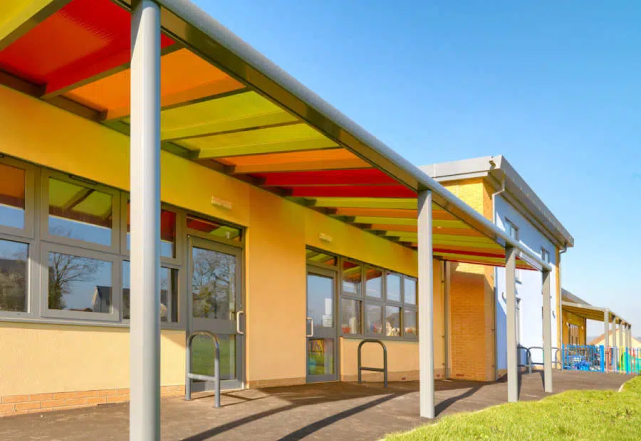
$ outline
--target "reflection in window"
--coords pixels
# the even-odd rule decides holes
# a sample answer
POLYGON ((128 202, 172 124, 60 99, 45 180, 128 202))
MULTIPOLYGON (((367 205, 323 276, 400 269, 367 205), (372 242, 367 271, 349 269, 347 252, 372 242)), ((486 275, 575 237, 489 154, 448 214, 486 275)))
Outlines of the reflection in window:
POLYGON ((112 263, 105 261, 60 253, 49 252, 49 264, 48 305, 49 309, 104 313, 110 313, 112 305, 112 263))
POLYGON ((417 312, 412 310, 404 310, 404 335, 409 336, 417 336, 417 312))
MULTIPOLYGON (((160 272, 161 293, 160 298, 161 303, 160 308, 160 318, 162 322, 170 322, 174 323, 178 322, 178 270, 169 268, 161 267, 160 272)), ((130 261, 123 261, 123 303, 122 307, 123 313, 123 319, 130 319, 130 261)))
POLYGON ((385 321, 385 336, 401 337, 400 312, 400 308, 392 306, 386 306, 385 321))
POLYGON ((221 238, 236 241, 241 241, 241 229, 222 224, 190 214, 187 214, 187 228, 201 232, 213 237, 221 238))
POLYGON ((4 240, 0 240, 0 310, 4 311, 23 312, 27 312, 28 270, 28 244, 21 243, 4 240))
POLYGON ((58 236, 71 238, 107 246, 111 245, 112 229, 112 195, 75 183, 49 178, 49 234, 58 236))
POLYGON ((366 268, 366 295, 370 297, 377 298, 382 298, 382 271, 377 269, 371 268, 366 268))
POLYGON ((307 375, 330 375, 334 374, 334 339, 310 338, 308 341, 308 358, 307 362, 308 366, 307 375))
POLYGON ((408 304, 416 305, 417 285, 416 280, 411 278, 405 277, 404 280, 404 302, 408 304))
POLYGON ((342 285, 343 287, 343 294, 360 295, 361 279, 361 266, 356 263, 348 261, 343 261, 343 269, 342 273, 343 281, 342 285))
POLYGON ((192 294, 193 298, 192 307, 192 313, 194 318, 210 318, 232 320, 235 309, 236 273, 236 256, 210 250, 194 247, 192 251, 193 270, 192 275, 192 294))
POLYGON ((315 329, 320 328, 334 328, 334 323, 333 303, 334 295, 334 278, 308 273, 307 278, 307 316, 313 320, 315 329))
POLYGON ((321 264, 334 266, 337 264, 337 260, 336 256, 335 256, 310 249, 306 249, 306 257, 307 261, 315 263, 319 263, 321 264))
MULTIPOLYGON (((176 257, 176 213, 172 211, 164 209, 161 209, 161 257, 174 258, 176 257)), ((130 250, 130 200, 127 203, 127 250, 130 250)))
MULTIPOLYGON (((192 372, 200 375, 215 376, 214 365, 214 344, 211 338, 203 336, 195 336, 192 345, 192 354, 191 358, 192 366, 192 372)), ((219 334, 218 336, 220 351, 220 370, 221 380, 232 380, 236 379, 236 339, 234 335, 225 335, 219 334)))
POLYGON ((401 276, 397 274, 388 273, 386 277, 386 297, 388 301, 401 302, 401 276))
POLYGON ((361 301, 350 299, 341 299, 341 317, 342 323, 341 328, 343 334, 360 334, 361 301))
POLYGON ((378 305, 366 304, 365 307, 365 329, 366 333, 382 334, 382 306, 378 305))
POLYGON ((25 190, 26 186, 25 179, 25 170, 0 163, 0 225, 22 229, 25 227, 25 190))

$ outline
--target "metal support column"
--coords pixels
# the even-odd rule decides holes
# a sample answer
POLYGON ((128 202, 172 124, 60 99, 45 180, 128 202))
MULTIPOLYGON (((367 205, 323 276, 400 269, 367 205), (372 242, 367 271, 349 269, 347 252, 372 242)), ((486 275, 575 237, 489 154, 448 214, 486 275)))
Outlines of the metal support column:
POLYGON ((544 372, 544 391, 551 394, 553 389, 552 378, 552 335, 551 312, 551 271, 542 271, 542 278, 543 310, 543 330, 544 372))
POLYGON ((507 360, 508 402, 517 402, 519 385, 518 370, 517 330, 516 319, 516 280, 515 278, 517 249, 509 246, 506 249, 506 262, 505 266, 506 276, 506 300, 507 344, 507 360))
POLYGON ((619 331, 618 329, 619 334, 618 338, 619 344, 619 346, 624 347, 626 344, 624 337, 624 329, 625 325, 623 321, 619 321, 619 331))
POLYGON ((131 247, 131 292, 136 294, 131 297, 130 346, 130 441, 160 441, 160 219, 160 10, 158 4, 150 0, 133 1, 131 28, 131 120, 130 127, 131 247))
POLYGON ((612 367, 615 372, 618 368, 618 358, 617 356, 618 352, 617 337, 616 326, 617 318, 613 317, 611 326, 612 338, 612 367))
POLYGON ((432 195, 430 190, 423 190, 418 193, 418 271, 419 277, 418 286, 419 346, 420 392, 420 416, 426 418, 435 418, 434 354, 433 331, 433 264, 432 241, 432 195))
MULTIPOLYGON (((609 327, 610 327, 610 311, 606 308, 604 312, 604 316, 603 320, 604 324, 604 354, 607 354, 608 347, 611 347, 609 327)), ((604 363, 604 369, 609 369, 609 363, 604 363)))

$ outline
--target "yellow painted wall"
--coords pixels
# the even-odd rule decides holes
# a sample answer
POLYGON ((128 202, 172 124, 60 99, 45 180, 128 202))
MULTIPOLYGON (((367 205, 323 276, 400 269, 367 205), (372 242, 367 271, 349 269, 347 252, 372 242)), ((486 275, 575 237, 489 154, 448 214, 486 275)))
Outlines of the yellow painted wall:
MULTIPOLYGON (((129 332, 127 328, 17 323, 0 322, 0 339, 1 345, 0 368, 0 396, 125 388, 129 388, 129 332)), ((163 330, 161 334, 161 382, 163 386, 184 384, 184 353, 185 332, 180 330, 163 330)))
MULTIPOLYGON (((248 227, 245 257, 245 276, 247 327, 247 382, 257 384, 266 380, 283 380, 291 384, 305 379, 305 334, 306 298, 305 245, 313 246, 411 275, 416 275, 416 252, 234 179, 168 153, 161 152, 161 193, 164 202, 248 227), (211 196, 233 203, 231 211, 211 205, 211 196), (331 244, 319 241, 320 232, 333 237, 331 244)), ((0 339, 3 349, 0 385, 11 385, 10 391, 0 390, 0 395, 36 392, 126 387, 128 366, 128 332, 126 328, 31 324, 27 325, 1 322, 0 339), (18 369, 18 358, 4 358, 5 348, 19 347, 22 368, 18 369), (32 360, 28 369, 24 369, 24 360, 32 360), (38 370, 37 383, 31 373, 38 370)), ((125 190, 129 188, 129 139, 123 135, 27 96, 0 86, 0 119, 4 127, 0 134, 0 152, 125 190), (33 121, 38 121, 38 130, 34 130, 33 121)), ((184 331, 163 331, 163 384, 181 384, 184 380, 184 331)), ((401 356, 397 361, 404 370, 406 356, 401 356)))
POLYGON ((563 344, 569 344, 569 329, 568 324, 571 324, 579 326, 579 345, 586 345, 586 334, 587 332, 586 319, 579 316, 570 312, 563 310, 562 314, 563 344))

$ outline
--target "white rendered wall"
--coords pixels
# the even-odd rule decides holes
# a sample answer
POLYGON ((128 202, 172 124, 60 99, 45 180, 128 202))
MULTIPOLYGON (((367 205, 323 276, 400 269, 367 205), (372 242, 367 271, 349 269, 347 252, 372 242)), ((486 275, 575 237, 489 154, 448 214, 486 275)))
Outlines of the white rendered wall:
MULTIPOLYGON (((519 229, 519 241, 539 256, 543 247, 550 253, 550 262, 553 267, 553 271, 551 275, 552 346, 556 347, 558 339, 557 320, 557 300, 556 273, 557 269, 556 256, 556 248, 549 240, 502 196, 498 195, 495 202, 495 222, 501 229, 506 230, 506 219, 511 222, 519 229)), ((542 312, 542 278, 540 272, 520 270, 521 280, 517 284, 516 292, 520 302, 520 328, 518 339, 520 345, 526 347, 543 347, 542 312)), ((497 369, 502 370, 507 369, 506 317, 505 286, 505 270, 501 268, 495 268, 495 281, 497 301, 496 306, 497 369)), ((532 350, 533 362, 543 363, 543 350, 532 350)), ((521 359, 520 363, 525 363, 524 353, 520 352, 521 359)))

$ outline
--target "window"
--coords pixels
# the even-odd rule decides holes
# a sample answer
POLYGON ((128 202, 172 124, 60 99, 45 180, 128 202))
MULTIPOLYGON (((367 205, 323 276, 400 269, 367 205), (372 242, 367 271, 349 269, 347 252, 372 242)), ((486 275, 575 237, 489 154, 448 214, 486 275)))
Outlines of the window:
POLYGON ((0 162, 0 225, 7 227, 19 229, 24 229, 26 225, 25 207, 26 201, 26 171, 22 169, 0 162))
POLYGON ((114 199, 113 194, 98 190, 92 186, 83 185, 80 181, 76 182, 50 177, 48 181, 49 212, 48 223, 48 234, 52 236, 97 244, 106 247, 112 247, 113 223, 113 214, 114 199))
MULTIPOLYGON (((176 323, 179 321, 178 316, 178 270, 171 268, 161 267, 160 274, 160 295, 161 299, 160 312, 160 316, 161 322, 167 322, 176 323)), ((130 319, 130 301, 131 297, 130 282, 130 261, 123 261, 122 276, 123 283, 122 290, 123 299, 122 310, 123 311, 122 318, 128 320, 130 319)))
POLYGON ((372 268, 366 268, 365 276, 366 280, 366 296, 375 298, 382 299, 383 288, 382 283, 382 278, 383 272, 380 270, 372 268))
MULTIPOLYGON (((176 212, 168 209, 162 208, 160 218, 161 223, 160 227, 161 231, 161 257, 172 259, 176 257, 177 220, 177 216, 176 212)), ((127 214, 126 237, 126 249, 130 251, 130 202, 127 198, 126 207, 127 214)))
POLYGON ((406 336, 418 336, 417 327, 417 312, 414 310, 407 310, 407 308, 404 312, 404 332, 406 336))
POLYGON ((401 308, 393 306, 386 306, 385 329, 385 335, 392 337, 401 337, 401 308))
POLYGON ((311 249, 306 249, 306 258, 309 263, 322 264, 322 265, 337 266, 337 257, 332 255, 311 249))
POLYGON ((194 232, 201 233, 198 235, 205 237, 213 237, 219 239, 223 239, 237 242, 241 241, 241 229, 219 223, 215 221, 207 219, 191 214, 187 214, 187 228, 194 232))
POLYGON ((417 284, 416 279, 411 278, 407 277, 404 277, 404 300, 405 304, 412 305, 417 305, 417 284))
POLYGON ((361 289, 362 268, 359 264, 349 261, 345 260, 343 263, 342 279, 343 281, 342 285, 344 294, 354 295, 359 296, 361 295, 360 289, 361 289))
POLYGON ((357 300, 343 298, 341 301, 341 329, 343 334, 361 334, 361 302, 357 300))
POLYGON ((568 331, 569 339, 569 344, 572 345, 578 345, 580 344, 579 331, 579 326, 574 324, 568 324, 569 332, 568 331))
POLYGON ((401 302, 401 276, 398 274, 390 273, 388 272, 386 276, 386 300, 396 302, 401 302))
POLYGON ((382 306, 375 304, 366 304, 365 309, 365 334, 382 334, 382 306))
POLYGON ((109 314, 113 312, 113 266, 112 262, 81 256, 59 252, 48 252, 48 285, 47 308, 51 310, 68 311, 84 313, 96 313, 109 314))
POLYGON ((541 258, 544 262, 549 263, 550 263, 550 253, 544 248, 542 248, 541 251, 541 258))
POLYGON ((519 230, 517 226, 513 223, 510 221, 506 219, 506 232, 507 232, 509 236, 517 241, 519 241, 519 230))
POLYGON ((5 240, 0 240, 0 311, 21 312, 27 312, 28 302, 28 267, 29 245, 24 243, 16 242, 5 240))

